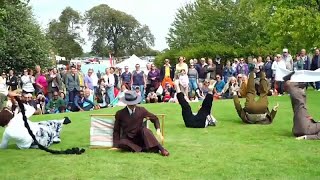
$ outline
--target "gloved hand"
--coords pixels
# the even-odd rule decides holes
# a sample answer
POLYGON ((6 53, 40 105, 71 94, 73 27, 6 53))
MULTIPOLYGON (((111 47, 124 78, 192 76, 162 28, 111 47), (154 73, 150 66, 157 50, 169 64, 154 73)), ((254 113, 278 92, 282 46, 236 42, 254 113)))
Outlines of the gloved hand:
POLYGON ((161 140, 162 142, 164 139, 164 137, 163 137, 160 129, 157 129, 156 133, 157 135, 161 140))
POLYGON ((277 111, 279 107, 279 103, 277 103, 277 105, 272 108, 274 109, 272 110, 277 111))

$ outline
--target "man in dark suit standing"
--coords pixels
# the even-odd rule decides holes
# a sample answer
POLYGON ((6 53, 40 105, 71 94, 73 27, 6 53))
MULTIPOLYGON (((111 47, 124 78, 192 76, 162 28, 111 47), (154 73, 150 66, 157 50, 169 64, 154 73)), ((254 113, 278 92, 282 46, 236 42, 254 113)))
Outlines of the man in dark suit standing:
POLYGON ((287 91, 290 95, 294 116, 293 121, 293 126, 292 131, 293 135, 297 137, 296 139, 319 140, 320 138, 320 123, 315 121, 309 114, 307 110, 306 103, 306 97, 305 88, 307 84, 305 83, 290 82, 291 76, 295 73, 293 72, 283 78, 287 87, 287 91))
POLYGON ((74 101, 75 96, 79 93, 80 89, 80 85, 79 78, 77 72, 76 67, 72 66, 71 68, 71 72, 66 75, 65 83, 66 89, 67 93, 68 91, 69 104, 72 108, 72 105, 74 101))
POLYGON ((120 149, 133 152, 152 152, 159 153, 163 156, 169 156, 169 152, 160 145, 158 141, 154 136, 152 132, 143 125, 143 120, 145 119, 149 120, 154 123, 158 136, 163 139, 160 129, 160 124, 158 118, 153 114, 147 111, 144 107, 139 107, 135 105, 141 102, 141 96, 138 96, 135 91, 128 91, 120 100, 128 106, 118 111, 115 116, 115 120, 113 136, 113 150, 120 149))

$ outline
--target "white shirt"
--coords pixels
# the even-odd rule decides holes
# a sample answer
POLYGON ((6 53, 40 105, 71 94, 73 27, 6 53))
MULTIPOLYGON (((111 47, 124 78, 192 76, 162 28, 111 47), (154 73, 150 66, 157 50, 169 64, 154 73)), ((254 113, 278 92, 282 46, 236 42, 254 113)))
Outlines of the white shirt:
POLYGON ((103 78, 105 80, 108 87, 113 87, 115 83, 115 79, 113 74, 108 74, 110 75, 104 75, 103 78))
POLYGON ((286 69, 286 65, 284 61, 282 60, 278 61, 280 62, 274 61, 273 63, 271 69, 272 67, 273 73, 274 74, 275 74, 277 69, 279 68, 286 69))
POLYGON ((96 74, 97 73, 93 73, 91 76, 92 81, 92 85, 95 87, 98 86, 98 78, 96 74))
POLYGON ((127 108, 128 110, 130 115, 132 115, 135 111, 135 107, 132 111, 128 106, 127 108))
POLYGON ((29 75, 23 75, 21 78, 22 84, 23 82, 22 88, 24 91, 29 92, 34 92, 35 90, 33 86, 34 81, 33 83, 32 80, 29 75))
MULTIPOLYGON (((1 149, 7 148, 8 144, 10 140, 14 140, 19 149, 26 149, 30 148, 31 144, 33 143, 33 139, 32 139, 24 125, 24 122, 22 118, 22 114, 20 111, 19 113, 14 115, 14 118, 11 119, 9 123, 5 129, 0 146, 1 149)), ((34 114, 35 110, 32 106, 26 105, 24 105, 24 106, 26 110, 26 117, 28 118, 32 116, 34 114)), ((37 124, 28 120, 31 130, 35 133, 38 131, 39 127, 37 124)))

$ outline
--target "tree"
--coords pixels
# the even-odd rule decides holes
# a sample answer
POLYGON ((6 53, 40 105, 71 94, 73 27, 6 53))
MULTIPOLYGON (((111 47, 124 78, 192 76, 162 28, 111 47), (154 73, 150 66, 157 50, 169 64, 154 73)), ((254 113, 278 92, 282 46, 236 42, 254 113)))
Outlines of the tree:
POLYGON ((130 55, 138 51, 142 51, 149 48, 154 45, 154 38, 149 29, 147 25, 142 25, 132 16, 120 11, 114 9, 104 4, 96 6, 85 13, 86 21, 88 25, 88 33, 89 37, 93 40, 92 51, 101 56, 108 56, 109 52, 112 52, 114 56, 118 57, 125 55, 130 55))
POLYGON ((43 67, 47 67, 51 65, 51 62, 49 58, 49 51, 51 46, 49 42, 41 31, 40 26, 36 22, 33 17, 30 6, 28 8, 28 1, 11 0, 1 0, 0 7, 0 69, 3 70, 14 69, 21 72, 22 69, 27 68, 33 68, 37 63, 43 67))
POLYGON ((79 12, 75 11, 70 7, 66 7, 62 12, 59 18, 59 20, 53 20, 49 23, 49 27, 47 31, 47 37, 51 40, 54 47, 54 49, 59 55, 67 58, 68 59, 81 56, 83 54, 83 50, 80 44, 84 41, 83 40, 80 36, 79 29, 81 28, 82 18, 79 12))

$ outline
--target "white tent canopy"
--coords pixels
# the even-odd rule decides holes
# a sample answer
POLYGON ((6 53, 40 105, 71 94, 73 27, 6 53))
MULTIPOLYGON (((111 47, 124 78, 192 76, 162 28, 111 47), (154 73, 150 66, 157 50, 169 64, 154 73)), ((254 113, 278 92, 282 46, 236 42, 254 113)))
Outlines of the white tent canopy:
POLYGON ((116 65, 116 67, 124 69, 125 66, 128 66, 129 67, 129 71, 131 71, 135 70, 135 65, 138 64, 140 65, 140 69, 143 71, 147 70, 146 69, 146 65, 150 62, 142 60, 134 54, 131 57, 116 65))

